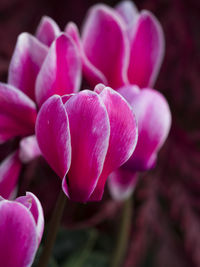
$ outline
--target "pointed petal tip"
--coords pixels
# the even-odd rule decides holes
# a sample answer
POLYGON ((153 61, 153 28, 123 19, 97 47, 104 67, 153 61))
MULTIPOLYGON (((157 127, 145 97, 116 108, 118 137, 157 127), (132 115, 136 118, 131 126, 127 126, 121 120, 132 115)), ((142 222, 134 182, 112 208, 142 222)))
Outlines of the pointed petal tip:
POLYGON ((40 22, 36 31, 36 37, 44 44, 48 46, 52 45, 51 44, 59 34, 61 31, 59 27, 56 23, 51 17, 47 16, 43 16, 40 22))
POLYGON ((38 75, 36 82, 36 97, 37 103, 41 106, 43 102, 51 96, 55 94, 63 95, 72 93, 78 91, 80 87, 81 79, 81 62, 79 52, 74 42, 71 37, 67 35, 62 33, 57 38, 52 44, 50 48, 46 58, 38 75))

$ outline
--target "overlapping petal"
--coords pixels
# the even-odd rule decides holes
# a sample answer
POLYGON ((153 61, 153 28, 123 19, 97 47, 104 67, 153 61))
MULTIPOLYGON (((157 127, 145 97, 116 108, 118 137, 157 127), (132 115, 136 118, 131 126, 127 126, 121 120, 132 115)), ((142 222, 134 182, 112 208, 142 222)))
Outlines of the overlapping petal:
POLYGON ((39 146, 41 151, 48 163, 51 167, 57 174, 61 178, 65 177, 67 172, 68 172, 71 161, 71 142, 69 126, 68 117, 63 103, 60 96, 54 95, 45 102, 41 108, 37 118, 36 125, 36 135, 39 146))
POLYGON ((126 166, 134 171, 143 171, 152 168, 155 164, 158 151, 165 141, 168 135, 170 129, 171 123, 171 113, 167 102, 163 95, 156 91, 152 89, 143 89, 142 91, 138 91, 137 88, 132 87, 124 87, 119 90, 120 94, 124 96, 134 109, 138 123, 138 129, 139 133, 138 142, 135 150, 133 154, 126 164, 126 166))
POLYGON ((38 246, 41 240, 44 228, 44 219, 43 210, 40 202, 36 196, 32 193, 30 192, 26 192, 26 196, 19 197, 15 200, 18 202, 22 204, 29 209, 32 214, 36 224, 36 228, 38 239, 38 246))
POLYGON ((129 170, 126 168, 121 167, 116 170, 109 175, 108 183, 109 189, 113 199, 120 201, 122 201, 128 198, 133 192, 137 183, 138 179, 138 173, 133 172, 129 170))
POLYGON ((8 83, 18 88, 22 91, 32 99, 35 100, 35 81, 41 66, 47 54, 47 47, 40 42, 33 36, 27 33, 23 33, 19 35, 15 49, 11 61, 9 68, 8 83))
POLYGON ((18 136, 22 136, 34 133, 34 127, 37 114, 35 103, 28 97, 24 93, 10 85, 0 83, 0 143, 1 143, 13 137, 18 136))
POLYGON ((82 69, 84 78, 88 81, 88 82, 93 88, 96 84, 101 83, 108 84, 108 82, 106 78, 103 73, 92 64, 88 59, 83 49, 82 42, 81 43, 79 32, 77 26, 72 22, 71 22, 66 25, 65 32, 73 39, 77 46, 77 47, 79 50, 82 61, 82 69))
MULTIPOLYGON (((96 187, 92 195, 91 196, 90 200, 96 201, 101 200, 104 190, 104 186, 109 173, 121 166, 132 154, 135 148, 137 141, 137 134, 138 136, 137 128, 137 124, 133 112, 131 108, 122 96, 110 88, 106 86, 99 95, 106 107, 108 113, 110 124, 110 134, 109 145, 105 161, 103 170, 96 187)), ((97 90, 99 93, 99 85, 97 90)))
POLYGON ((57 38, 51 46, 47 56, 38 75, 36 83, 36 99, 38 104, 40 105, 51 96, 55 94, 61 95, 68 94, 78 91, 80 87, 81 77, 81 62, 79 54, 77 49, 74 43, 70 37, 63 34, 57 38))
POLYGON ((64 104, 69 118, 70 131, 71 135, 72 155, 72 162, 66 179, 64 179, 63 188, 66 194, 68 194, 72 200, 86 202, 93 191, 98 181, 98 177, 102 171, 103 166, 108 147, 110 132, 110 127, 107 112, 105 107, 96 93, 86 90, 85 90, 73 96, 64 104))
POLYGON ((140 88, 149 87, 153 87, 156 78, 160 68, 163 59, 164 51, 164 38, 162 28, 160 24, 157 19, 153 15, 153 14, 147 11, 142 11, 138 17, 138 18, 132 29, 133 35, 131 44, 130 57, 130 61, 128 71, 128 77, 131 84, 137 84, 140 88))
POLYGON ((0 218, 1 216, 0 225, 0 261, 2 266, 7 267, 15 266, 16 267, 30 267, 33 261, 38 245, 36 226, 34 219, 30 211, 23 205, 17 202, 4 200, 0 200, 0 218))
POLYGON ((3 160, 0 165, 0 195, 5 198, 10 198, 13 194, 16 188, 16 187, 21 169, 22 165, 18 157, 18 151, 16 151, 14 152, 3 160))
POLYGON ((125 33, 126 29, 122 19, 115 11, 105 5, 99 4, 90 9, 90 10, 83 28, 82 40, 85 53, 91 63, 103 73, 106 77, 109 83, 112 88, 117 88, 127 83, 128 81, 127 76, 127 72, 129 57, 129 44, 127 35, 125 33))
POLYGON ((134 33, 133 29, 137 20, 138 16, 139 16, 139 12, 137 8, 133 2, 132 1, 124 0, 126 1, 121 1, 115 8, 115 9, 120 16, 121 16, 125 23, 128 36, 130 41, 132 41, 132 38, 134 33))
POLYGON ((54 40, 58 37, 61 31, 59 27, 53 19, 47 16, 43 16, 45 17, 42 17, 41 21, 36 31, 36 34, 35 34, 38 40, 42 42, 44 44, 48 46, 50 46, 54 40))
POLYGON ((20 160, 24 163, 28 163, 29 162, 35 158, 41 155, 41 152, 38 145, 37 140, 34 134, 33 136, 29 136, 24 138, 20 141, 19 150, 19 156, 20 160))

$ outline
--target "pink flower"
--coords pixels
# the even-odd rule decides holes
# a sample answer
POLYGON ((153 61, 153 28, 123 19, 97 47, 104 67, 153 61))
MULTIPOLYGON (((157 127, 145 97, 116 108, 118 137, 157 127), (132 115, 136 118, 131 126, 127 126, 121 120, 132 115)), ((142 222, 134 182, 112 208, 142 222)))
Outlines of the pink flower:
MULTIPOLYGON (((77 46, 81 57, 83 75, 92 87, 99 83, 102 83, 116 89, 128 84, 135 84, 142 88, 153 86, 159 71, 163 59, 164 51, 164 38, 161 25, 151 12, 144 10, 139 12, 131 1, 123 1, 115 7, 117 8, 112 8, 104 4, 98 4, 93 6, 89 11, 82 29, 81 38, 77 26, 72 22, 68 23, 65 28, 65 33, 73 39, 77 46)), ((58 25, 50 18, 45 16, 42 19, 36 31, 36 37, 44 44, 50 46, 54 40, 58 37, 61 31, 58 25)))
POLYGON ((43 44, 33 36, 27 33, 23 33, 19 36, 11 61, 8 76, 8 84, 0 83, 0 144, 16 137, 20 137, 19 149, 5 159, 0 165, 0 194, 6 198, 11 196, 15 188, 19 175, 21 167, 21 162, 25 163, 29 161, 40 154, 40 152, 34 134, 38 107, 50 96, 54 94, 64 95, 63 94, 76 92, 79 88, 81 79, 81 64, 78 51, 74 43, 68 35, 61 34, 55 39, 50 48, 43 44))
POLYGON ((0 259, 1 265, 5 267, 9 267, 13 266, 18 267, 27 267, 32 265, 34 258, 36 252, 40 242, 43 233, 44 223, 43 211, 40 203, 36 196, 28 191, 25 196, 17 198, 15 201, 9 201, 4 199, 0 196, 0 251, 1 249, 0 259))
POLYGON ((116 89, 128 84, 136 84, 141 88, 152 87, 158 74, 163 57, 164 51, 164 41, 163 32, 160 24, 151 12, 144 10, 139 13, 133 3, 129 1, 122 1, 115 9, 103 4, 94 5, 89 11, 83 26, 82 34, 80 38, 76 25, 72 23, 68 23, 65 30, 76 42, 82 56, 83 73, 88 82, 93 85, 99 82, 106 84, 116 89))
POLYGON ((101 85, 95 87, 95 92, 84 90, 77 94, 67 95, 62 97, 55 95, 48 99, 41 108, 37 118, 36 127, 36 136, 42 153, 51 167, 62 180, 62 184, 64 192, 70 199, 81 202, 92 201, 99 201, 102 197, 106 180, 109 174, 115 169, 127 161, 133 152, 137 141, 137 128, 134 116, 132 110, 126 101, 115 91, 108 87, 101 85))
POLYGON ((157 91, 152 89, 146 88, 140 91, 137 86, 126 86, 119 89, 118 91, 130 104, 134 109, 135 113, 138 123, 138 140, 136 148, 134 152, 128 161, 123 165, 121 169, 116 172, 111 174, 109 181, 109 187, 112 194, 114 198, 121 199, 128 196, 133 190, 137 180, 137 172, 149 170, 155 166, 158 151, 161 148, 167 137, 171 126, 171 113, 167 102, 163 96, 157 91))

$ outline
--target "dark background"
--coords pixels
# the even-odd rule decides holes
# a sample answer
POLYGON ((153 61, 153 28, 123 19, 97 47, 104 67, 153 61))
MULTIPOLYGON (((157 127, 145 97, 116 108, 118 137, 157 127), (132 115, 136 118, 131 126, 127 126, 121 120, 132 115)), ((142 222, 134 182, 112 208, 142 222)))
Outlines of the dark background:
MULTIPOLYGON (((126 258, 123 266, 146 267, 200 267, 200 261, 200 1, 190 0, 136 0, 135 3, 139 9, 147 9, 153 12, 162 24, 166 39, 166 52, 163 65, 155 88, 163 93, 168 100, 171 108, 173 121, 170 135, 161 152, 156 169, 150 172, 143 174, 136 188, 134 196, 134 214, 132 222, 132 229, 126 258)), ((0 0, 0 81, 6 81, 9 63, 16 41, 18 34, 24 31, 34 33, 42 15, 50 15, 63 30, 67 22, 73 20, 80 28, 88 7, 100 1, 73 0, 69 1, 48 0, 0 0)), ((80 205, 78 209, 84 211, 85 220, 80 226, 92 226, 103 232, 106 238, 110 236, 109 224, 117 223, 118 204, 114 203, 105 197, 104 201, 96 206, 90 204, 88 209, 80 205), (91 216, 89 220, 86 215, 91 216), (106 219, 109 223, 105 224, 106 219)), ((119 1, 101 1, 113 6, 119 1)), ((73 210, 74 204, 68 203, 68 208, 73 210)), ((45 198, 41 195, 41 201, 45 202, 45 198)), ((33 184, 32 189, 37 191, 33 184)))

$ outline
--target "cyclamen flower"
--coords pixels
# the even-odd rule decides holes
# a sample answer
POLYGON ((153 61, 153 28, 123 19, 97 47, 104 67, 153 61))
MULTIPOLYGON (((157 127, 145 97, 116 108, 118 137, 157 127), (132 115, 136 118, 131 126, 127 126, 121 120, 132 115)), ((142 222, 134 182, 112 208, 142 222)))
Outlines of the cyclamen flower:
POLYGON ((110 88, 99 85, 95 88, 95 92, 84 90, 77 94, 67 95, 62 97, 55 95, 48 99, 41 108, 37 118, 36 127, 36 136, 42 153, 50 165, 62 180, 62 186, 65 193, 70 199, 81 202, 92 201, 99 201, 102 197, 106 180, 109 174, 125 162, 133 153, 137 140, 137 128, 133 112, 127 102, 116 92, 110 88))
POLYGON ((134 188, 138 178, 137 172, 145 171, 150 169, 155 166, 158 152, 167 138, 170 129, 171 123, 171 113, 167 102, 163 96, 157 91, 152 89, 146 88, 140 91, 137 86, 126 86, 121 88, 118 92, 123 96, 134 109, 135 113, 138 123, 138 140, 136 148, 134 152, 128 161, 119 169, 111 174, 109 180, 109 188, 113 197, 117 199, 121 199, 125 198, 130 195, 134 188))
POLYGON ((161 25, 151 12, 144 10, 140 13, 131 1, 122 1, 115 9, 103 4, 94 5, 89 11, 82 29, 81 38, 75 24, 71 23, 67 24, 65 31, 73 38, 79 48, 82 58, 83 70, 83 74, 90 84, 94 84, 100 82, 107 84, 116 90, 121 87, 128 84, 133 84, 137 85, 141 88, 149 87, 153 86, 159 71, 163 59, 164 49, 164 38, 161 25))
POLYGON ((79 89, 81 78, 81 64, 79 54, 76 47, 71 38, 66 35, 62 34, 53 42, 50 49, 34 37, 26 33, 22 33, 18 38, 14 53, 10 64, 8 78, 8 84, 0 83, 0 144, 16 137, 20 137, 19 149, 0 163, 0 193, 3 197, 7 198, 11 197, 17 183, 21 168, 22 162, 26 163, 41 153, 34 135, 35 129, 35 123, 37 115, 37 106, 39 106, 50 96, 56 93, 61 95, 75 92, 79 89))
POLYGON ((40 203, 36 196, 28 191, 25 196, 19 197, 14 201, 9 201, 0 197, 0 251, 1 249, 0 258, 1 266, 8 267, 28 267, 32 265, 36 252, 40 243, 43 232, 44 224, 44 220, 43 211, 40 203))

